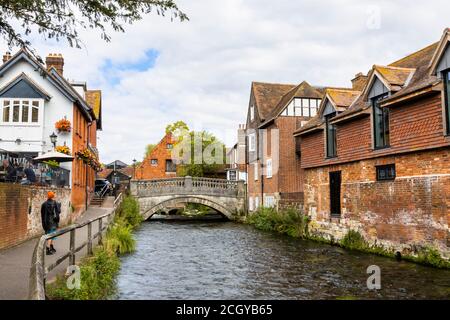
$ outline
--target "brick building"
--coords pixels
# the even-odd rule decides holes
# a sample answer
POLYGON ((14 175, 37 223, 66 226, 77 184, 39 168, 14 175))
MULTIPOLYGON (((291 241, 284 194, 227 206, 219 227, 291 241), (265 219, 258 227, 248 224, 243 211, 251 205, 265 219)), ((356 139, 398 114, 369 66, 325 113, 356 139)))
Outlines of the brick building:
POLYGON ((353 90, 337 92, 328 89, 321 104, 318 115, 294 133, 300 145, 301 155, 301 167, 304 171, 304 209, 312 217, 311 230, 328 238, 341 239, 349 229, 358 230, 369 241, 403 253, 413 253, 423 245, 429 245, 439 249, 444 255, 449 255, 450 189, 450 107, 450 50, 448 44, 450 40, 450 30, 445 30, 442 40, 387 66, 375 65, 366 76, 359 74, 353 81, 353 90))
POLYGON ((159 179, 177 177, 177 167, 175 163, 172 158, 172 151, 175 141, 171 133, 167 133, 163 138, 155 147, 152 151, 143 161, 140 165, 136 167, 136 175, 135 179, 140 180, 159 179))
POLYGON ((301 205, 303 197, 303 173, 298 160, 295 141, 293 134, 297 127, 305 123, 315 115, 320 104, 323 91, 323 88, 314 87, 305 82, 298 85, 286 85, 254 82, 252 85, 246 126, 247 130, 247 162, 248 184, 248 206, 250 211, 256 210, 259 206, 276 207, 287 205, 301 205))

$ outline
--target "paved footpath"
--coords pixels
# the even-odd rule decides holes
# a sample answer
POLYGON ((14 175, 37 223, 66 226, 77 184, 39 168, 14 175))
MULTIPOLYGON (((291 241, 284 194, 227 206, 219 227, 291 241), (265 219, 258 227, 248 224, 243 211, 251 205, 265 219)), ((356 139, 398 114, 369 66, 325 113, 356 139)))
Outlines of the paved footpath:
MULTIPOLYGON (((36 245, 38 238, 34 238, 14 247, 8 249, 0 250, 0 300, 22 300, 28 298, 29 275, 32 255, 36 245)), ((76 221, 79 223, 105 214, 111 211, 113 206, 113 200, 107 199, 102 207, 89 207, 87 211, 76 221)), ((54 246, 57 251, 54 255, 46 256, 46 265, 55 261, 60 256, 69 250, 69 232, 59 237, 54 242, 54 246)), ((54 278, 56 274, 63 274, 68 266, 68 259, 51 272, 50 272, 47 278, 49 282, 54 278)), ((87 240, 87 226, 77 230, 76 237, 76 247, 87 240)), ((75 255, 77 262, 86 255, 86 247, 75 255)), ((93 222, 92 229, 93 234, 98 231, 98 224, 93 222)))

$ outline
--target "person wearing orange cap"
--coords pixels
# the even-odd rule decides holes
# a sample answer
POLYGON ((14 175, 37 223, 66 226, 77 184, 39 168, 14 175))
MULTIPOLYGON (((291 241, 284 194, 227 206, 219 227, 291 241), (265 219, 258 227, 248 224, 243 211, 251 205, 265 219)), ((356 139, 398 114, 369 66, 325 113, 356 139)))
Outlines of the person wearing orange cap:
MULTIPOLYGON (((47 194, 47 199, 41 206, 41 219, 43 228, 46 234, 50 234, 55 233, 58 227, 59 221, 59 216, 61 212, 60 204, 55 201, 55 193, 50 190, 47 194)), ((52 238, 47 241, 46 254, 49 255, 54 254, 56 251, 53 245, 53 240, 56 238, 52 238)))

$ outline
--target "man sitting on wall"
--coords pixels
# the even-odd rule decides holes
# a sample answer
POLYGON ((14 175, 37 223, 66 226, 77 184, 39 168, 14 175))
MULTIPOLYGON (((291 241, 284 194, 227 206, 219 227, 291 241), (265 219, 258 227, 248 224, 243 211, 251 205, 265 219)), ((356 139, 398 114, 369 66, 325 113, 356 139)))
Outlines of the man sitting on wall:
POLYGON ((25 169, 24 171, 25 177, 26 175, 26 180, 22 181, 21 184, 35 184, 37 180, 36 177, 35 173, 32 167, 31 163, 29 163, 25 169))
MULTIPOLYGON (((49 190, 48 195, 48 199, 42 204, 41 209, 41 214, 42 224, 45 234, 50 234, 55 233, 58 227, 60 219, 61 208, 60 203, 57 203, 54 199, 55 193, 49 190)), ((47 241, 46 254, 51 255, 56 252, 53 245, 53 241, 57 238, 52 238, 47 241)))

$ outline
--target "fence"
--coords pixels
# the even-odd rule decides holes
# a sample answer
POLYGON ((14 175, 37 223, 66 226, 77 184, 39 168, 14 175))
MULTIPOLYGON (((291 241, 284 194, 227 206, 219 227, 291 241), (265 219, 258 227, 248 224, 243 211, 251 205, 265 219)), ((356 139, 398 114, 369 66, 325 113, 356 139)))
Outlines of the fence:
POLYGON ((103 234, 107 229, 113 219, 114 219, 115 213, 123 198, 121 193, 115 200, 112 212, 79 224, 75 224, 60 230, 50 235, 42 235, 38 242, 33 253, 30 272, 29 295, 29 300, 45 300, 45 284, 47 276, 50 272, 67 259, 69 259, 69 265, 75 265, 76 254, 84 248, 87 247, 87 251, 88 255, 92 255, 93 251, 93 241, 98 238, 98 244, 102 243, 103 234), (46 243, 49 239, 67 234, 70 233, 69 251, 62 255, 53 263, 46 267, 45 264, 45 255, 46 243), (77 247, 75 246, 76 231, 87 226, 87 240, 77 247), (98 221, 98 231, 94 234, 92 234, 92 227, 93 223, 98 221), (105 218, 107 223, 103 224, 103 223, 105 218))

